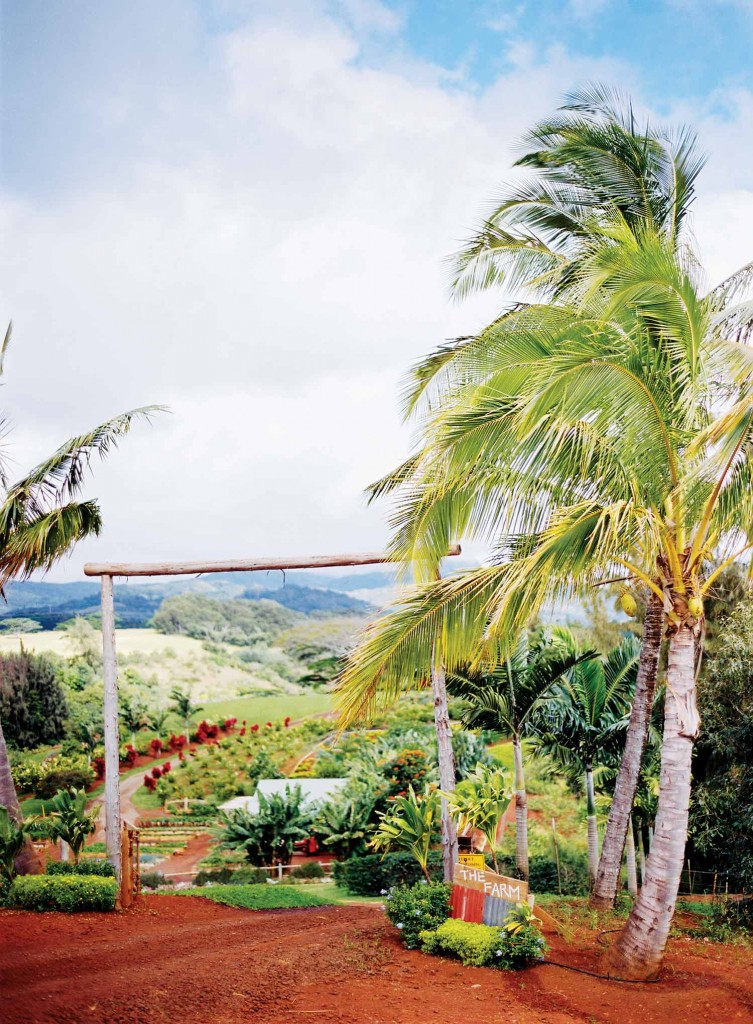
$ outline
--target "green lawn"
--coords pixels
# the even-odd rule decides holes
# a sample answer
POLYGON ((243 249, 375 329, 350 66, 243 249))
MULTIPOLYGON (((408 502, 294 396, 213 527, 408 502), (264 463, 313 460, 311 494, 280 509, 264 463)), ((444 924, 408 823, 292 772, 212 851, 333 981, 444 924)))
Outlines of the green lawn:
POLYGON ((233 907, 254 910, 266 910, 286 908, 306 908, 332 905, 337 901, 325 898, 311 891, 312 886, 272 885, 266 884, 219 885, 210 887, 200 887, 181 890, 173 895, 182 896, 189 895, 208 899, 214 902, 233 907))
POLYGON ((511 740, 496 744, 489 748, 489 752, 493 758, 505 768, 511 771, 514 771, 513 750, 513 746, 511 740))
POLYGON ((289 716, 294 720, 331 710, 331 701, 328 693, 312 693, 299 695, 289 695, 273 694, 269 696, 237 697, 208 702, 202 706, 202 710, 192 718, 192 722, 197 723, 203 719, 220 722, 231 717, 237 717, 240 721, 247 720, 249 726, 255 723, 262 725, 267 721, 277 722, 289 716))

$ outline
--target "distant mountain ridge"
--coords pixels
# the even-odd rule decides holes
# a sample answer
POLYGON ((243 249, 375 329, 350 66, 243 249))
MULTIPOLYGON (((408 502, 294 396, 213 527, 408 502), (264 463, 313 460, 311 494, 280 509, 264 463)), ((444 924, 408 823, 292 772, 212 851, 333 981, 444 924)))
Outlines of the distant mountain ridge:
MULTIPOLYGON (((199 593, 219 599, 272 600, 295 611, 323 614, 366 614, 373 610, 372 604, 348 594, 349 583, 343 588, 324 585, 337 583, 337 578, 313 573, 290 573, 278 582, 268 577, 272 574, 244 573, 211 574, 199 578, 187 577, 158 579, 152 582, 115 584, 114 592, 116 617, 120 626, 141 627, 152 617, 166 597, 182 593, 199 593)), ((98 581, 79 581, 67 583, 21 581, 11 583, 6 587, 5 604, 0 606, 0 625, 5 618, 32 618, 48 630, 75 616, 96 615, 100 609, 100 586, 98 581)))

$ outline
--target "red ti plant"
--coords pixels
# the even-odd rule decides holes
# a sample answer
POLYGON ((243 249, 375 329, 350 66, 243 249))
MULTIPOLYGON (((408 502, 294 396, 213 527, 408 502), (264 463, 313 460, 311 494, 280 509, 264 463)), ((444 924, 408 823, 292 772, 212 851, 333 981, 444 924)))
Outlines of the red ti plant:
POLYGON ((97 779, 103 779, 105 776, 105 760, 103 756, 96 756, 92 758, 92 766, 94 769, 97 779))
POLYGON ((151 771, 151 775, 154 780, 158 780, 162 776, 162 772, 159 766, 154 766, 151 771))
POLYGON ((287 716, 284 720, 284 726, 285 728, 289 728, 292 720, 290 716, 287 716))
POLYGON ((150 774, 145 774, 144 779, 144 785, 149 792, 153 792, 156 787, 156 780, 149 775, 150 774))
POLYGON ((163 749, 163 745, 161 740, 157 736, 151 740, 150 747, 153 756, 156 756, 161 753, 163 749))
POLYGON ((167 774, 171 771, 171 765, 169 761, 167 761, 163 764, 162 769, 162 774, 163 776, 167 774))
POLYGON ((255 733, 259 731, 259 725, 255 723, 251 726, 251 730, 254 734, 255 733))

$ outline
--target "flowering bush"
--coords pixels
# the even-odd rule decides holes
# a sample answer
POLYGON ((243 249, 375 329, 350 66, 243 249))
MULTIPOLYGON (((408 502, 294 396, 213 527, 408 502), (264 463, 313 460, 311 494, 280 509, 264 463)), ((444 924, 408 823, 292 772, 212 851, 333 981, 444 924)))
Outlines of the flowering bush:
POLYGON ((161 753, 163 749, 163 745, 161 740, 157 736, 151 740, 150 745, 150 751, 154 757, 161 753))
POLYGON ((133 767, 138 756, 136 748, 132 744, 128 744, 119 751, 119 760, 120 764, 129 767, 133 767))
POLYGON ((151 771, 151 775, 154 780, 160 779, 162 775, 162 772, 159 766, 154 766, 151 771))
POLYGON ((143 783, 148 792, 154 792, 156 785, 156 779, 149 775, 145 773, 143 783))
POLYGON ((233 730, 238 720, 235 716, 227 719, 223 722, 222 727, 223 731, 228 732, 233 730))
POLYGON ((105 761, 104 757, 100 755, 92 758, 92 767, 98 780, 104 779, 105 775, 105 761))
POLYGON ((411 886, 396 886, 385 893, 385 908, 388 918, 400 931, 404 944, 409 948, 416 948, 419 944, 419 933, 433 931, 447 919, 450 911, 449 903, 451 887, 442 882, 427 883, 423 881, 411 886))

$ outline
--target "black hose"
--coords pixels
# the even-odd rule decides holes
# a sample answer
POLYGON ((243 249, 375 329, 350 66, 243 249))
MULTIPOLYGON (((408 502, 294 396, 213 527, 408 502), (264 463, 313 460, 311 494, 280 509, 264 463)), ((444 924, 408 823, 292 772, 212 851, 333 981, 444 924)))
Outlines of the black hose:
POLYGON ((659 979, 654 979, 650 981, 646 981, 613 977, 551 960, 541 959, 531 966, 549 965, 554 966, 574 972, 582 974, 598 979, 623 983, 642 984, 653 984, 658 983, 659 979))

